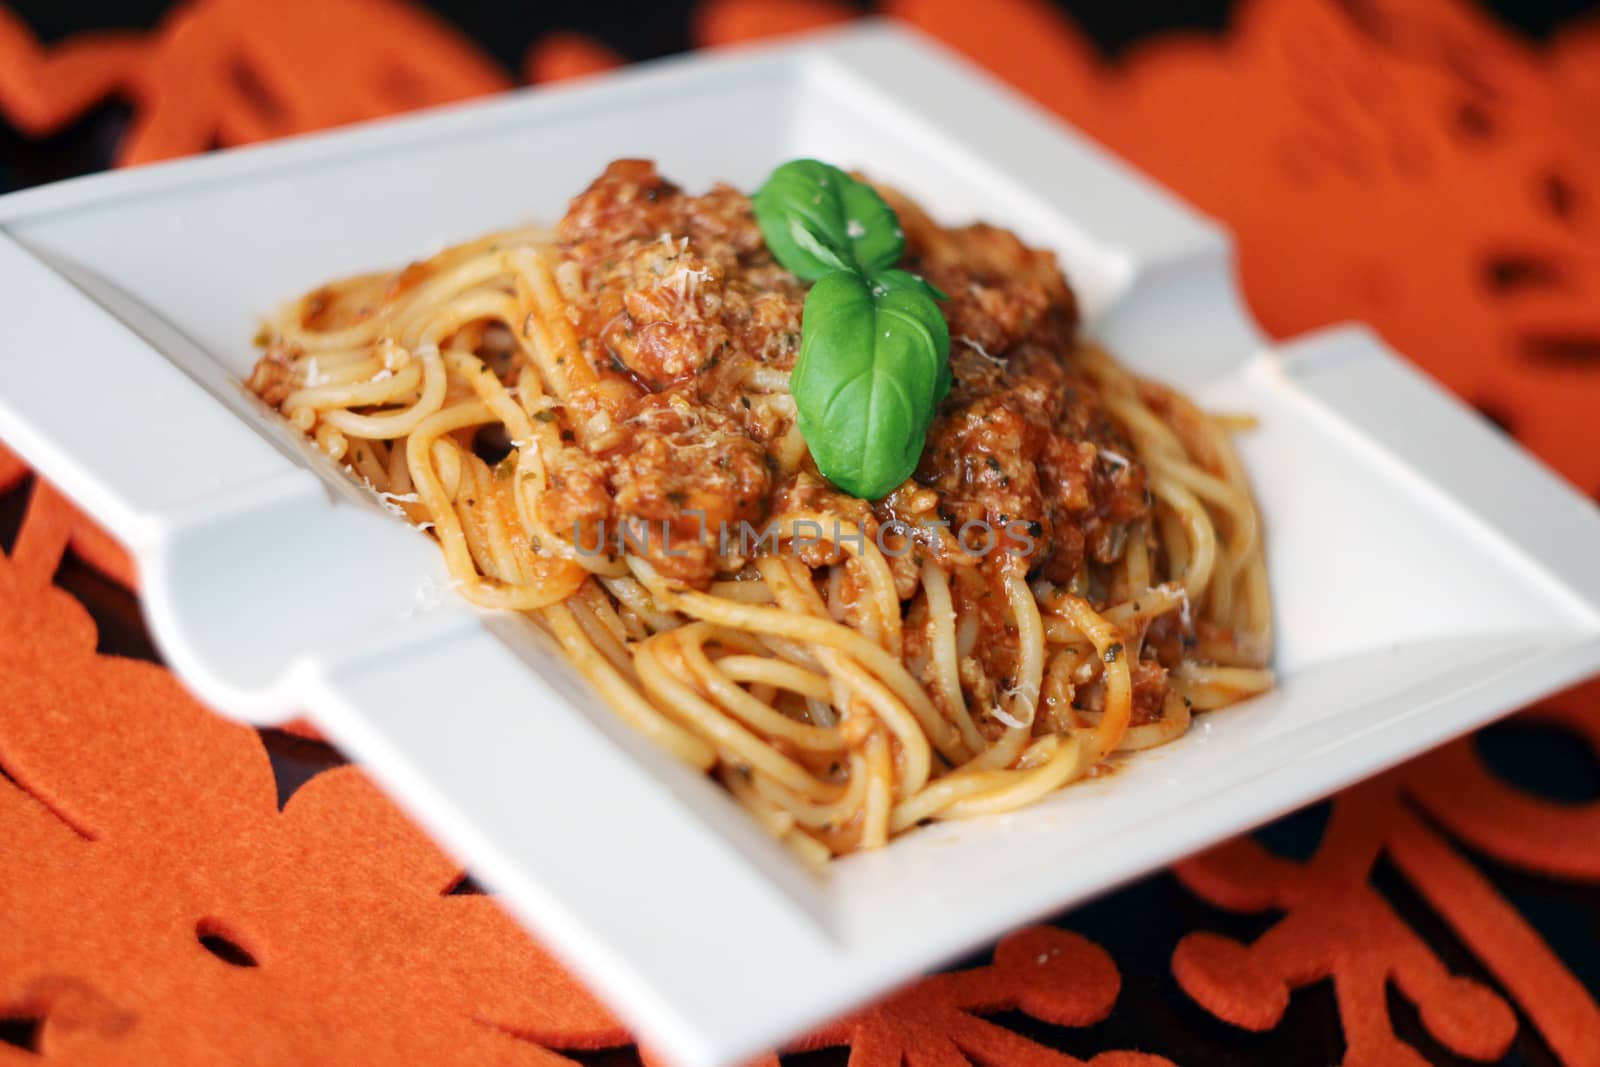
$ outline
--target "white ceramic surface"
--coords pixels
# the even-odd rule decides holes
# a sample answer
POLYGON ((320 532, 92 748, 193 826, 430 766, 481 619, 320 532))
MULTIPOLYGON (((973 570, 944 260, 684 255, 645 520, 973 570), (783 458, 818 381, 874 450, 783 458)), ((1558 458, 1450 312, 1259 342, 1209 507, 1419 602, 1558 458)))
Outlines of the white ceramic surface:
POLYGON ((936 46, 884 25, 868 25, 779 47, 706 55, 337 133, 43 187, 0 198, 0 436, 133 546, 155 635, 175 669, 219 710, 265 724, 303 708, 656 1044, 692 1067, 727 1064, 984 941, 1445 741, 1600 667, 1600 512, 1357 327, 1270 346, 1240 309, 1223 233, 1099 150, 936 46), (1272 695, 1202 719, 1188 737, 1018 815, 928 828, 816 877, 800 868, 711 784, 651 750, 623 729, 524 619, 480 614, 453 598, 433 544, 372 506, 240 388, 258 316, 330 276, 403 262, 456 240, 519 221, 552 220, 610 158, 648 155, 691 190, 721 178, 750 189, 779 161, 807 154, 862 168, 907 190, 945 220, 989 219, 1059 251, 1095 331, 1133 366, 1195 391, 1205 404, 1260 417, 1242 446, 1266 516, 1283 685, 1272 695))

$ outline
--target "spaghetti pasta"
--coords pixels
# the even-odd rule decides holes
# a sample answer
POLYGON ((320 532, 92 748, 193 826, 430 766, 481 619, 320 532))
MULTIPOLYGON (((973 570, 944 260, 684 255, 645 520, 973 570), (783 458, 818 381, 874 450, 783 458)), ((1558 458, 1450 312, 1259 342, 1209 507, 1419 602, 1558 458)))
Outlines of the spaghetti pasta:
POLYGON ((290 304, 272 324, 248 386, 395 510, 436 539, 461 593, 480 606, 528 615, 630 725, 692 766, 712 773, 771 831, 811 862, 881 844, 927 820, 989 815, 1030 804, 1125 753, 1182 737, 1193 716, 1269 689, 1272 623, 1259 517, 1226 424, 1167 387, 1135 376, 1077 333, 1075 304, 1052 258, 989 226, 944 229, 888 189, 906 234, 906 263, 947 292, 954 386, 934 422, 918 472, 880 502, 859 501, 831 487, 811 463, 788 391, 805 289, 765 252, 744 196, 724 186, 691 198, 639 161, 620 161, 575 201, 557 230, 513 229, 458 246, 397 272, 336 281, 290 304))

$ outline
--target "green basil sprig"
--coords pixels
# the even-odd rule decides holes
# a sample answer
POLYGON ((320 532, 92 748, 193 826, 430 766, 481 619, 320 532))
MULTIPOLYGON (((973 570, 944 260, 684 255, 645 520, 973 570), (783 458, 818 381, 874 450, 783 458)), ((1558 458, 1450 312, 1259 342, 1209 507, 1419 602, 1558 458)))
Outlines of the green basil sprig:
POLYGON ((903 253, 904 239, 895 213, 871 186, 857 181, 836 167, 809 158, 787 162, 775 170, 752 200, 758 225, 773 256, 797 277, 813 282, 835 270, 855 270, 865 275, 893 267, 903 253))
POLYGON ((829 164, 797 159, 779 167, 752 199, 756 219, 771 252, 786 269, 814 284, 804 304, 801 349, 790 380, 801 432, 820 471, 842 490, 864 499, 881 499, 910 476, 919 460, 932 419, 951 384, 948 326, 935 301, 944 295, 916 275, 892 268, 903 252, 904 239, 897 217, 876 191, 829 164))

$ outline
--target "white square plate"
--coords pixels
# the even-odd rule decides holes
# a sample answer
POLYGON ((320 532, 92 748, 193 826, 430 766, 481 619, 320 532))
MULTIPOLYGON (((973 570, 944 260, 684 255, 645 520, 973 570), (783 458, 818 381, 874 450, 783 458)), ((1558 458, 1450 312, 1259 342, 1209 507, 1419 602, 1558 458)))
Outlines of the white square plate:
POLYGON ((545 89, 329 135, 69 182, 0 198, 0 434, 133 546, 154 631, 171 663, 200 694, 228 712, 266 723, 305 708, 659 1047, 690 1065, 722 1064, 762 1048, 1031 918, 1059 909, 1440 743, 1600 667, 1600 512, 1355 327, 1272 347, 1240 310, 1225 235, 1104 153, 935 46, 884 25, 870 25, 794 44, 668 61, 574 87, 545 89), (1204 404, 1260 417, 1241 445, 1266 517, 1283 686, 1265 698, 1205 718, 1182 740, 1017 815, 927 828, 817 876, 802 870, 715 787, 630 736, 523 618, 480 614, 452 597, 434 544, 374 508, 241 390, 258 316, 325 278, 403 262, 494 227, 555 217, 609 159, 645 155, 692 190, 721 178, 752 189, 776 163, 802 154, 859 167, 904 189, 948 222, 983 217, 1058 251, 1097 334, 1133 366, 1194 391, 1204 404))

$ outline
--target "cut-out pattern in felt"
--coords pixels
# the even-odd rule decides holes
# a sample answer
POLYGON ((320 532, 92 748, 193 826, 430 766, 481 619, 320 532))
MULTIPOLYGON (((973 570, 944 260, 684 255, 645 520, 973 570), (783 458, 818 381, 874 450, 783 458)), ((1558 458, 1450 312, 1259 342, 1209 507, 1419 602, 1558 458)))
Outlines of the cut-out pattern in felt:
MULTIPOLYGON (((794 1046, 796 1050, 850 1047, 850 1067, 1000 1067, 1085 1067, 1085 1062, 1041 1045, 981 1016, 1015 1010, 1041 1022, 1070 1027, 1088 1027, 1109 1017, 1121 986, 1117 966, 1102 948, 1074 933, 1051 927, 1033 927, 1001 940, 990 965, 932 976, 906 992, 823 1028, 794 1046)), ((1165 1058, 1136 1052, 1108 1050, 1087 1062, 1095 1067, 1171 1067, 1165 1058)))
POLYGON ((506 74, 438 19, 413 6, 393 0, 189 0, 172 8, 159 28, 148 34, 94 34, 42 49, 21 21, 0 7, 0 112, 28 133, 50 133, 105 96, 117 96, 134 105, 135 122, 118 155, 122 164, 141 163, 322 128, 503 90, 512 84, 506 74))
MULTIPOLYGON (((280 813, 270 765, 257 733, 207 712, 160 666, 96 654, 93 620, 49 578, 87 521, 50 487, 38 482, 11 555, 0 557, 0 871, 0 1017, 38 1020, 33 1042, 49 1063, 571 1063, 550 1050, 612 1049, 630 1041, 624 1029, 485 895, 450 893, 463 875, 352 766, 323 771, 293 793, 280 813)), ((911 1064, 1073 1067, 1075 1061, 979 1018, 1013 1008, 1055 1025, 1087 1026, 1110 1014, 1121 979, 1104 951, 1075 934, 1042 927, 1008 937, 989 966, 935 977, 806 1039, 805 1048, 851 1046, 853 1067, 897 1067, 902 1050, 911 1064)), ((1099 1067, 1157 1067, 1164 1059, 1110 1052, 1091 1061, 1099 1067)), ((0 451, 0 489, 20 482, 26 468, 0 451)), ((752 1067, 777 1067, 771 1055, 752 1067)), ((0 1043, 0 1064, 14 1056, 0 1043)))
MULTIPOLYGON (((1498 778, 1480 761, 1470 740, 1464 740, 1336 797, 1326 832, 1313 859, 1303 865, 1275 857, 1253 838, 1241 838, 1176 866, 1178 877, 1193 891, 1221 907, 1244 912, 1283 911, 1285 917, 1249 946, 1204 931, 1186 935, 1173 954, 1173 973, 1190 996, 1218 1017, 1253 1031, 1276 1026, 1294 989, 1331 977, 1347 1041, 1345 1067, 1400 1067, 1427 1062, 1394 1035, 1385 990, 1390 981, 1417 1007, 1424 1028, 1447 1049, 1472 1060, 1497 1060, 1516 1033, 1517 1021, 1504 997, 1477 982, 1451 975, 1370 884, 1373 868, 1383 854, 1519 1007, 1566 1065, 1600 1065, 1600 1006, 1520 914, 1498 894, 1484 874, 1439 828, 1498 861, 1541 875, 1600 883, 1600 803, 1564 804, 1527 795, 1498 778)), ((1591 683, 1523 716, 1560 724, 1573 741, 1600 753, 1600 683, 1591 683)))
MULTIPOLYGON (((461 873, 353 767, 326 771, 299 789, 280 813, 270 765, 256 733, 203 710, 160 666, 96 654, 94 626, 85 610, 49 580, 75 529, 74 512, 36 495, 10 558, 0 556, 0 982, 0 1016, 41 1019, 34 1041, 47 1062, 114 1064, 258 1063, 563 1063, 549 1048, 598 1048, 626 1043, 624 1031, 486 896, 446 895, 461 873)), ((0 1044, 0 1063, 17 1050, 0 1044)))
MULTIPOLYGON (((789 1046, 785 1052, 809 1052, 838 1048, 850 1049, 848 1067, 1173 1067, 1165 1057, 1129 1051, 1106 1051, 1086 1061, 1059 1052, 984 1017, 1017 1010, 1033 1019, 1062 1027, 1089 1027, 1108 1018, 1117 999, 1121 980, 1115 963, 1103 949, 1079 935, 1055 927, 1041 926, 1022 929, 999 942, 988 965, 931 976, 907 990, 833 1022, 789 1046)), ((780 1067, 776 1056, 753 1061, 748 1067, 780 1067)), ((665 1062, 645 1052, 646 1067, 669 1067, 665 1062)))
POLYGON ((0 493, 10 490, 22 481, 28 474, 28 469, 25 463, 13 453, 0 444, 0 493))
MULTIPOLYGON (((797 1053, 848 1048, 850 1067, 1174 1067, 1165 1057, 1120 1050, 1102 1052, 1086 1062, 1050 1048, 984 1017, 1017 1010, 1037 1021, 1064 1027, 1089 1027, 1110 1016, 1122 983, 1115 963, 1103 949, 1079 935, 1055 927, 1036 926, 1009 935, 996 946, 992 962, 979 967, 934 975, 906 990, 816 1030, 783 1050, 797 1053)), ((776 1055, 752 1061, 747 1067, 780 1067, 776 1055)), ((647 1067, 670 1067, 666 1062, 646 1051, 641 1054, 647 1067)))
MULTIPOLYGON (((940 39, 1090 133, 1229 226, 1236 236, 1243 291, 1265 328, 1282 336, 1349 319, 1369 321, 1401 351, 1464 398, 1503 413, 1520 440, 1587 492, 1600 495, 1600 449, 1591 445, 1600 392, 1600 22, 1567 32, 1542 51, 1514 38, 1463 0, 1243 0, 1227 38, 1175 34, 1136 48, 1119 63, 1104 62, 1071 23, 1048 5, 1021 0, 991 0, 977 8, 964 0, 886 0, 877 7, 940 39)), ((706 0, 694 21, 701 45, 729 44, 837 22, 858 13, 854 5, 822 0, 706 0)))
POLYGON ((1291 988, 1332 977, 1346 1041, 1345 1067, 1408 1067, 1428 1062, 1391 1032, 1386 1001, 1389 982, 1416 1005, 1425 1028, 1448 1049, 1472 1059, 1493 1060, 1503 1055, 1516 1033, 1516 1019, 1502 998, 1478 982, 1451 976, 1420 938, 1405 926, 1367 881, 1384 838, 1383 825, 1370 809, 1390 799, 1394 782, 1359 786, 1337 800, 1323 845, 1314 860, 1304 866, 1277 859, 1253 838, 1241 838, 1177 869, 1188 887, 1220 906, 1247 911, 1282 909, 1289 915, 1249 946, 1202 931, 1182 939, 1173 958, 1173 972, 1187 993, 1213 1014, 1250 1030, 1266 1030, 1276 1026, 1288 1005, 1291 988))
MULTIPOLYGON (((41 481, 35 486, 30 503, 33 530, 64 531, 69 549, 85 563, 129 589, 136 588, 136 575, 133 561, 126 551, 109 533, 70 504, 53 486, 41 481)), ((15 488, 29 473, 25 464, 0 443, 0 494, 15 488)))
POLYGON ((529 46, 523 60, 523 76, 525 81, 532 83, 554 82, 606 71, 622 65, 625 61, 616 52, 581 34, 566 32, 555 32, 546 35, 529 46))

